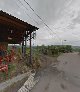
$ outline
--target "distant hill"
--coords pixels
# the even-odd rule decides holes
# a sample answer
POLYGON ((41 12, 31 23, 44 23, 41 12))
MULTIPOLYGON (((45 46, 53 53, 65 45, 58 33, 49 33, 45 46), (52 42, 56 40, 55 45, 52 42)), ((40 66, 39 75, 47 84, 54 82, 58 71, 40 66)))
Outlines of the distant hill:
POLYGON ((80 46, 72 46, 73 51, 79 51, 80 53, 80 46))

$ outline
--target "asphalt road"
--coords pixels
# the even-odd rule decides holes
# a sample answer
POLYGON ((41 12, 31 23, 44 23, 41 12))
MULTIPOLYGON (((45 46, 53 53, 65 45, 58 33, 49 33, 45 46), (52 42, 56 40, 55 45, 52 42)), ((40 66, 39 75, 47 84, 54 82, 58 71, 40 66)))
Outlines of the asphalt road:
MULTIPOLYGON (((54 63, 53 60, 54 59, 50 59, 52 60, 52 63, 48 65, 45 69, 41 71, 40 80, 36 86, 30 91, 33 92, 80 92, 80 55, 79 57, 78 53, 65 53, 58 57, 58 61, 59 61, 58 63, 54 63)), ((49 63, 49 60, 48 61, 49 63)))

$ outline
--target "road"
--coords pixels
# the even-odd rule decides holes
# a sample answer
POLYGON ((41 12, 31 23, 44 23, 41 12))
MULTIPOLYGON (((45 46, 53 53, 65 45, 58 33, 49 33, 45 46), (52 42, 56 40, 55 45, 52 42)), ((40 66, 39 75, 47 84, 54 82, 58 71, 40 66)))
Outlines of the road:
POLYGON ((60 62, 54 63, 52 58, 51 61, 52 59, 52 63, 47 66, 42 72, 41 70, 40 80, 36 86, 30 91, 33 92, 80 92, 80 56, 76 53, 66 53, 61 55, 58 57, 58 61, 60 62))

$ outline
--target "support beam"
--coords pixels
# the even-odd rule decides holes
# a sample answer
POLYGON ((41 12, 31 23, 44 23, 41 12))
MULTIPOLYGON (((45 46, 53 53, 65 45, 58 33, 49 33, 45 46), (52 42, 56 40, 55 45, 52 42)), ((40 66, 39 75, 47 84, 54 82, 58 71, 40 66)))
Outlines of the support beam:
POLYGON ((32 52, 31 41, 31 32, 30 34, 30 64, 32 64, 32 52))
POLYGON ((24 40, 22 43, 22 57, 24 57, 24 40))
POLYGON ((25 56, 26 54, 26 47, 27 41, 26 43, 27 39, 25 36, 25 49, 24 47, 25 51, 25 56))

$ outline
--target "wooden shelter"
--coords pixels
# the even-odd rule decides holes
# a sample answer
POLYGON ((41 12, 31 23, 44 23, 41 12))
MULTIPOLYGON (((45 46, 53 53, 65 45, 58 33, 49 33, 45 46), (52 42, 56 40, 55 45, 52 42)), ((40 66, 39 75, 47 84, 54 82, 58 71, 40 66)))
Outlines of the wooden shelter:
MULTIPOLYGON (((31 35, 31 33, 37 30, 38 30, 38 28, 29 24, 28 23, 21 20, 13 16, 8 14, 8 13, 1 11, 0 12, 0 45, 4 43, 8 43, 5 45, 7 46, 7 44, 19 44, 22 43, 22 49, 24 45, 24 39, 26 44, 26 38, 30 35, 31 35)), ((30 37, 30 46, 31 44, 31 36, 30 37)), ((23 48, 22 51, 23 53, 23 48)))

